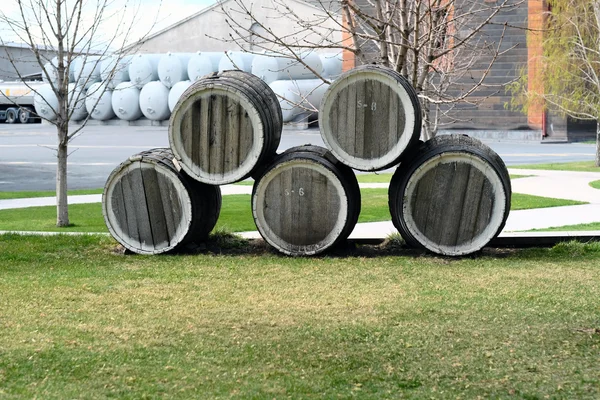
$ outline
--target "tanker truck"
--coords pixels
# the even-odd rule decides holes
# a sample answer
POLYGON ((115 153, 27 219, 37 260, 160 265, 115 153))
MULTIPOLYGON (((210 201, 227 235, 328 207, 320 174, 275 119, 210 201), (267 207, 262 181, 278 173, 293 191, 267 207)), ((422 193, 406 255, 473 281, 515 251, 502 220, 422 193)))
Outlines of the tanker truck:
POLYGON ((35 114, 34 107, 34 99, 35 91, 45 83, 38 81, 25 82, 19 81, 10 82, 0 81, 0 122, 11 123, 17 123, 15 122, 26 123, 39 122, 42 120, 35 114))

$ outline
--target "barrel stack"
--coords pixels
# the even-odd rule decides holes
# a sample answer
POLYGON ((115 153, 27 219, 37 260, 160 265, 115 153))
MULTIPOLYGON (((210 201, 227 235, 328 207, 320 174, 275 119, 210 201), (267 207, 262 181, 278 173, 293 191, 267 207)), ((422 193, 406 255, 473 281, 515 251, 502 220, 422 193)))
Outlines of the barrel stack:
POLYGON ((341 74, 324 93, 319 109, 319 125, 326 148, 308 145, 291 148, 277 155, 284 120, 279 100, 267 83, 256 76, 239 70, 211 73, 189 84, 173 108, 169 125, 169 149, 157 149, 135 155, 119 166, 108 179, 103 198, 103 212, 110 232, 126 248, 141 254, 157 254, 174 250, 191 241, 204 240, 216 224, 221 204, 219 186, 255 177, 251 200, 253 217, 259 232, 266 242, 282 253, 293 256, 308 256, 322 253, 346 240, 356 225, 361 210, 361 195, 354 170, 378 171, 399 165, 389 186, 389 205, 393 223, 408 244, 442 255, 459 256, 479 251, 500 233, 509 213, 511 193, 510 181, 506 167, 498 155, 478 140, 462 135, 442 135, 425 142, 419 142, 422 112, 417 94, 406 78, 391 69, 370 65, 359 67, 341 74))
POLYGON ((282 131, 282 118, 278 100, 267 84, 251 74, 239 71, 227 71, 211 75, 196 81, 186 90, 174 107, 170 120, 169 133, 170 149, 156 149, 132 156, 113 171, 106 182, 103 198, 103 210, 105 221, 113 237, 127 249, 140 254, 157 254, 177 250, 187 243, 205 240, 217 221, 221 205, 220 185, 243 180, 275 157, 282 131))
POLYGON ((376 171, 398 165, 389 187, 389 205, 393 223, 408 245, 424 248, 434 253, 450 256, 466 255, 480 250, 499 234, 505 223, 510 209, 511 189, 509 176, 505 164, 495 152, 479 141, 464 135, 442 135, 425 142, 419 142, 421 126, 421 110, 416 92, 404 77, 391 69, 370 65, 359 67, 345 73, 329 87, 322 101, 319 116, 321 131, 325 144, 341 162, 357 170, 376 171))

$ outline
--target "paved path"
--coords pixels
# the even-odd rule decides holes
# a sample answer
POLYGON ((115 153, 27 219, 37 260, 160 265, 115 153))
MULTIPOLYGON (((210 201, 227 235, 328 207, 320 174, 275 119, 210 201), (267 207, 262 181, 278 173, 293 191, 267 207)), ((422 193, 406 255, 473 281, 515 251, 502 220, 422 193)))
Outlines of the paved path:
MULTIPOLYGON (((530 177, 516 179, 512 181, 513 192, 549 197, 582 201, 590 203, 585 205, 557 207, 538 209, 511 211, 503 233, 507 235, 511 232, 596 222, 600 222, 600 190, 589 187, 589 182, 600 179, 600 172, 580 172, 509 169, 510 174, 526 175, 530 177)), ((357 225, 350 238, 384 238, 396 231, 391 222, 362 223, 357 225)), ((0 200, 0 209, 21 208, 37 206, 55 205, 55 197, 27 199, 0 200)), ((240 194, 251 194, 253 186, 241 185, 226 185, 221 188, 223 195, 240 194)), ((94 203, 101 202, 101 195, 69 196, 69 204, 94 203)), ((361 188, 387 188, 387 184, 361 184, 361 188)), ((247 237, 258 237, 258 232, 246 232, 241 235, 247 237)))

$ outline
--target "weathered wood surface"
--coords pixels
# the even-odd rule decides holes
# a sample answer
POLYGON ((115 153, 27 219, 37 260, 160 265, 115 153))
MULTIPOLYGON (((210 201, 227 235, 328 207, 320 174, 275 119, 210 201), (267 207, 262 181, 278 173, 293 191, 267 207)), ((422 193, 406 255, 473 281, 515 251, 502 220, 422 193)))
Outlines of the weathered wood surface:
POLYGON ((353 168, 365 171, 371 171, 385 169, 398 163, 406 151, 410 150, 418 141, 421 128, 421 112, 419 102, 415 91, 403 77, 391 69, 369 65, 356 68, 345 73, 329 87, 322 101, 319 114, 319 123, 325 144, 340 161, 353 168))
POLYGON ((269 142, 270 148, 264 150, 268 153, 274 153, 276 151, 279 144, 283 127, 283 117, 281 107, 277 96, 267 83, 255 75, 246 73, 238 70, 232 70, 230 71, 223 71, 221 74, 222 77, 232 80, 236 80, 238 84, 248 85, 250 89, 256 92, 261 102, 266 106, 261 110, 265 112, 265 118, 269 125, 269 133, 272 138, 269 142))
POLYGON ((199 183, 181 174, 173 163, 173 154, 167 149, 155 149, 132 156, 113 171, 106 183, 103 198, 103 212, 106 224, 114 238, 129 250, 141 254, 158 254, 172 250, 190 241, 205 239, 216 223, 219 214, 221 201, 219 188, 199 183))
POLYGON ((250 176, 262 162, 274 156, 280 140, 283 120, 280 107, 275 94, 266 84, 253 75, 239 71, 226 71, 221 73, 205 77, 192 84, 183 94, 173 110, 169 128, 169 137, 171 148, 185 171, 198 181, 210 184, 225 184, 242 180, 250 176))
POLYGON ((426 248, 435 253, 446 255, 461 255, 473 253, 481 249, 499 234, 506 221, 510 208, 511 188, 507 169, 496 153, 480 142, 462 135, 445 135, 433 139, 422 145, 415 157, 402 163, 396 172, 390 184, 389 194, 390 210, 394 224, 401 234, 409 244, 426 248))
POLYGON ((360 192, 356 178, 352 170, 341 164, 325 149, 314 146, 301 146, 289 150, 277 157, 264 173, 255 183, 252 199, 253 215, 258 229, 264 239, 279 251, 289 255, 299 256, 318 254, 346 239, 356 224, 360 210, 360 192))

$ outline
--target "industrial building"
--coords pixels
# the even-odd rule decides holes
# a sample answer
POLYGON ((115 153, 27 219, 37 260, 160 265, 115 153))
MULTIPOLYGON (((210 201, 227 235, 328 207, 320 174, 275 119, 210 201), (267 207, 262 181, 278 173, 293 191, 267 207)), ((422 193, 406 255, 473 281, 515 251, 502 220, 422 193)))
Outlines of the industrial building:
POLYGON ((243 1, 246 9, 241 9, 235 0, 216 1, 216 3, 168 27, 145 38, 141 43, 137 43, 127 48, 129 52, 147 53, 190 52, 202 51, 207 52, 233 50, 261 51, 265 48, 259 36, 266 34, 265 27, 278 37, 286 37, 288 41, 297 36, 298 40, 308 45, 320 41, 322 36, 327 36, 332 41, 341 42, 341 34, 339 22, 335 19, 329 18, 328 14, 336 13, 335 1, 329 2, 324 8, 318 0, 309 1, 299 0, 286 0, 285 4, 268 0, 243 1), (287 8, 294 11, 295 20, 318 21, 322 22, 314 35, 307 34, 304 28, 293 23, 290 19, 281 17, 287 12, 287 8), (234 19, 241 27, 232 29, 228 15, 240 17, 234 19), (253 17, 257 19, 259 23, 251 20, 246 13, 251 12, 253 17))
MULTIPOLYGON (((19 76, 24 77, 41 79, 41 68, 36 58, 29 45, 17 43, 4 43, 0 45, 0 81, 14 81, 19 80, 19 76)), ((56 51, 39 47, 40 56, 45 60, 50 60, 56 55, 56 51)))

